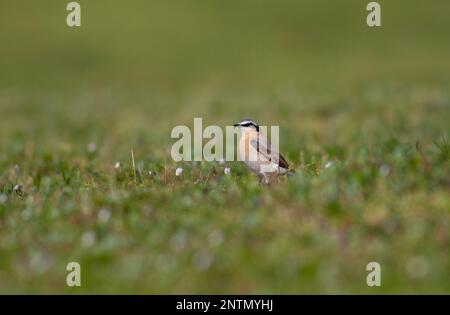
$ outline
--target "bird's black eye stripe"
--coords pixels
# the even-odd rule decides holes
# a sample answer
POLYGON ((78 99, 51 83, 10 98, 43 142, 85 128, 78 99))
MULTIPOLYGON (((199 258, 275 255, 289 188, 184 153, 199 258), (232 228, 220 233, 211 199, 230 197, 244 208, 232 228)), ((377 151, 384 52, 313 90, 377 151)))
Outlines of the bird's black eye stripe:
POLYGON ((254 122, 250 122, 248 123, 243 124, 240 126, 247 127, 252 126, 256 128, 257 131, 259 131, 259 126, 253 123, 254 122))

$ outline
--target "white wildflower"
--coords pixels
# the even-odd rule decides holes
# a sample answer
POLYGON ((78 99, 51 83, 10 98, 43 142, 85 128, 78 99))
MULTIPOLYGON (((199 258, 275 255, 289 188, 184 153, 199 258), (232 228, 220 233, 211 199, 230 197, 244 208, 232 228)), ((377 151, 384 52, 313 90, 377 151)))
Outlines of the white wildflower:
POLYGON ((16 192, 20 192, 22 190, 23 186, 21 184, 17 184, 13 187, 13 191, 16 192))
POLYGON ((93 142, 92 142, 88 144, 87 149, 89 153, 93 153, 97 151, 97 144, 93 142))
POLYGON ((8 199, 7 195, 2 193, 1 195, 0 193, 0 204, 4 204, 6 203, 8 199))
POLYGON ((179 232, 172 236, 170 240, 170 246, 177 252, 181 252, 185 247, 187 240, 186 233, 184 232, 179 232))
POLYGON ((176 264, 175 260, 170 256, 163 254, 161 254, 156 258, 155 265, 158 270, 165 273, 169 273, 175 268, 176 264))
POLYGON ((388 176, 390 172, 390 167, 386 164, 384 164, 380 166, 379 170, 380 176, 384 177, 388 176))
POLYGON ((202 250, 198 252, 193 256, 192 263, 197 270, 203 271, 209 269, 213 261, 213 259, 210 253, 202 250))
POLYGON ((424 278, 429 272, 430 269, 428 261, 423 257, 421 256, 415 256, 417 257, 413 257, 408 260, 406 266, 406 270, 408 274, 411 278, 418 279, 424 278))
POLYGON ((143 213, 148 216, 149 215, 151 215, 153 213, 154 209, 152 206, 144 206, 142 210, 143 213))
POLYGON ((230 174, 231 170, 230 167, 225 167, 224 170, 224 174, 226 175, 230 174))
POLYGON ((327 161, 324 166, 325 168, 329 168, 333 166, 334 166, 335 163, 332 161, 327 161))
POLYGON ((44 254, 40 252, 37 252, 31 256, 29 260, 29 266, 31 270, 35 273, 39 275, 44 273, 49 269, 50 269, 52 264, 53 264, 52 260, 49 256, 44 254))
POLYGON ((96 235, 94 231, 87 231, 82 235, 81 240, 83 247, 88 248, 93 246, 96 242, 96 235))
POLYGON ((26 209, 22 210, 21 215, 22 219, 26 221, 28 221, 32 216, 32 210, 29 208, 24 208, 26 209))
POLYGON ((222 244, 224 240, 224 236, 222 231, 218 229, 213 231, 208 235, 208 241, 211 246, 214 247, 218 246, 222 244))
POLYGON ((111 210, 108 208, 101 208, 98 214, 98 219, 101 223, 105 223, 109 221, 111 217, 111 210))
POLYGON ((176 177, 177 176, 180 176, 183 172, 183 168, 179 167, 178 167, 175 172, 176 177))
POLYGON ((120 168, 122 165, 123 164, 119 161, 117 161, 114 166, 115 169, 120 169, 120 168))

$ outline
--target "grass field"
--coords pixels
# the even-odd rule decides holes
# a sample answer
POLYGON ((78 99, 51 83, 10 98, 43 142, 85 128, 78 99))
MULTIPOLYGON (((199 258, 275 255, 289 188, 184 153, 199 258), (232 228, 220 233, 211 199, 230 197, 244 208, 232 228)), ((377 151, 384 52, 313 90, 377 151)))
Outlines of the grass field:
POLYGON ((382 28, 374 29, 366 26, 366 1, 201 1, 82 1, 82 26, 76 30, 66 26, 65 2, 45 1, 0 2, 0 293, 435 293, 450 293, 450 129, 450 25, 448 1, 382 1, 382 28), (280 125, 281 150, 298 172, 270 186, 263 185, 239 163, 175 163, 170 157, 170 130, 178 124, 192 126, 194 117, 202 117, 205 125, 227 126, 249 116, 263 125, 280 125), (82 287, 66 287, 66 264, 72 260, 81 263, 82 287), (372 260, 381 263, 382 287, 366 286, 366 264, 372 260), (175 176, 176 167, 183 167, 183 176, 175 176), (134 153, 136 169, 132 168, 131 149, 134 153), (231 174, 224 175, 224 166, 231 167, 231 174))

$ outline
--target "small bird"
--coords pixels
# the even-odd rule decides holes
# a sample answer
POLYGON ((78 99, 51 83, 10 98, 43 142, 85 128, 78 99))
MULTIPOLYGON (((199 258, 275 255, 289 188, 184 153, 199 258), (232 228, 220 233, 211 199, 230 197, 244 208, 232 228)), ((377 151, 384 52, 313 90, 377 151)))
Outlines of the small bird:
POLYGON ((289 168, 289 165, 283 156, 275 150, 260 129, 259 125, 251 119, 245 119, 233 126, 239 128, 240 134, 239 147, 238 147, 240 159, 245 162, 248 168, 259 176, 260 180, 268 184, 273 177, 275 176, 292 172, 289 168))

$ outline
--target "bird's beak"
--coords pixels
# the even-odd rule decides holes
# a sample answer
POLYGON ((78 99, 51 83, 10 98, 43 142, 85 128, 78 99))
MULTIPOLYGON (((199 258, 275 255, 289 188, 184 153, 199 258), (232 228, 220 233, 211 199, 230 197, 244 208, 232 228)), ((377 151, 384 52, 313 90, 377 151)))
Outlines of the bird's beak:
POLYGON ((233 125, 234 127, 238 127, 240 125, 238 123, 233 125))

